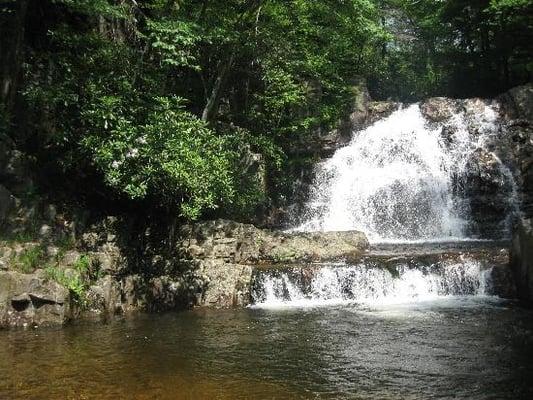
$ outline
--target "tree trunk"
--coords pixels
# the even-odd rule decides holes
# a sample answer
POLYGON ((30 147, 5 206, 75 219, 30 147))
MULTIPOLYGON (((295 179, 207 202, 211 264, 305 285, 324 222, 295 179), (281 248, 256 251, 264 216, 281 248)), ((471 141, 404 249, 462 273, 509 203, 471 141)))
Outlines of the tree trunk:
POLYGON ((220 69, 219 73, 211 91, 210 95, 208 99, 205 107, 202 114, 202 120, 207 122, 211 122, 218 113, 221 97, 228 76, 235 59, 236 54, 236 50, 234 46, 231 52, 230 56, 224 63, 220 69))
MULTIPOLYGON (((231 49, 229 58, 224 62, 220 69, 202 114, 202 121, 210 122, 215 118, 218 113, 221 98, 225 84, 235 60, 238 46, 238 44, 234 43, 231 49)), ((264 0, 253 0, 241 14, 240 14, 235 23, 236 30, 244 32, 243 22, 250 16, 255 16, 255 14, 261 7, 264 0)), ((258 23, 258 16, 257 16, 256 23, 258 23)))

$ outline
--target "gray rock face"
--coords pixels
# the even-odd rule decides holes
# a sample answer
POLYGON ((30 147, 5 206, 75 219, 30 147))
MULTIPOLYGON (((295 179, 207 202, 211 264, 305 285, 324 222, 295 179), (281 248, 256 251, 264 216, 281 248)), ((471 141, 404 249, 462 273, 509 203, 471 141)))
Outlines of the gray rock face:
POLYGON ((500 96, 498 100, 504 107, 504 111, 507 119, 525 119, 531 121, 533 120, 533 82, 525 85, 519 86, 512 89, 500 96))
POLYGON ((196 304, 200 305, 222 307, 242 306, 249 304, 253 268, 257 265, 335 260, 359 257, 368 247, 368 242, 364 234, 360 232, 291 233, 279 232, 259 229, 252 225, 223 220, 217 220, 186 226, 182 229, 183 240, 177 245, 184 261, 196 266, 201 283, 196 304))
POLYGON ((511 256, 511 266, 517 287, 518 297, 523 300, 528 302, 533 303, 533 228, 531 219, 522 219, 517 226, 513 238, 511 256))
POLYGON ((215 260, 205 260, 200 263, 205 281, 204 286, 200 292, 197 301, 198 305, 217 307, 230 307, 245 306, 250 303, 250 294, 253 268, 249 265, 245 265, 226 263, 215 260))
POLYGON ((218 259, 230 263, 242 264, 246 263, 253 264, 263 263, 325 261, 340 259, 344 257, 363 253, 368 247, 368 242, 364 234, 356 231, 342 232, 290 233, 258 229, 252 225, 223 220, 218 220, 186 226, 182 230, 182 234, 185 239, 180 242, 179 249, 185 258, 198 260, 209 259, 218 259))
POLYGON ((467 163, 467 174, 461 183, 463 187, 463 195, 469 204, 471 215, 477 226, 484 231, 472 233, 486 237, 498 237, 498 233, 502 228, 502 217, 510 214, 514 211, 511 199, 513 195, 513 187, 511 177, 505 175, 501 167, 501 163, 494 154, 482 149, 478 149, 471 156, 467 163))
POLYGON ((528 84, 514 88, 501 96, 497 100, 500 107, 503 122, 506 135, 507 141, 501 145, 503 156, 509 157, 509 163, 515 172, 516 179, 520 190, 522 205, 522 210, 526 217, 533 217, 533 84, 528 84))
POLYGON ((421 111, 425 118, 432 122, 443 122, 451 118, 457 111, 458 106, 457 101, 452 99, 441 97, 433 97, 435 98, 430 98, 421 103, 420 107, 421 111))
POLYGON ((473 217, 481 231, 469 232, 469 234, 498 237, 497 231, 502 229, 503 224, 511 221, 502 221, 502 216, 507 215, 516 210, 517 204, 521 202, 521 207, 527 216, 533 216, 533 84, 514 88, 492 101, 475 98, 471 99, 451 99, 439 97, 425 100, 420 106, 422 112, 430 123, 444 123, 443 136, 450 144, 454 139, 455 127, 448 123, 456 113, 463 113, 466 131, 475 141, 479 136, 480 124, 477 117, 483 114, 483 110, 486 105, 491 105, 497 114, 497 131, 493 133, 485 144, 485 148, 481 148, 471 154, 467 162, 466 175, 457 181, 457 187, 471 211, 473 217))
POLYGON ((57 283, 48 281, 37 275, 29 275, 11 271, 0 271, 0 327, 13 326, 42 326, 62 324, 71 317, 71 312, 69 291, 57 283))

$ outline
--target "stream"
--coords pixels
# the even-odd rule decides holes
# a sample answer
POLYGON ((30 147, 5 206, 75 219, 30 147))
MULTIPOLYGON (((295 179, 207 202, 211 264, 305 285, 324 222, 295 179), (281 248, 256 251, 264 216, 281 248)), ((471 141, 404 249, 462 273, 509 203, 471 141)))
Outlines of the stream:
POLYGON ((492 297, 466 296, 384 306, 341 306, 268 309, 254 308, 235 310, 196 310, 180 313, 144 315, 103 324, 78 324, 55 330, 51 329, 0 332, 0 399, 292 399, 531 399, 533 394, 533 314, 511 302, 492 297))

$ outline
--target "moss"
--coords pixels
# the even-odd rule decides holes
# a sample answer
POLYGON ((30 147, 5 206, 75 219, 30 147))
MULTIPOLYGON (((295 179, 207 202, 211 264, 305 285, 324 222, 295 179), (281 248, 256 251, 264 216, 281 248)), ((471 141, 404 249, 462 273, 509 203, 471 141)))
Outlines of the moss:
POLYGON ((290 262, 291 262, 298 258, 298 255, 295 249, 288 249, 287 250, 275 253, 272 254, 272 259, 275 263, 290 262))

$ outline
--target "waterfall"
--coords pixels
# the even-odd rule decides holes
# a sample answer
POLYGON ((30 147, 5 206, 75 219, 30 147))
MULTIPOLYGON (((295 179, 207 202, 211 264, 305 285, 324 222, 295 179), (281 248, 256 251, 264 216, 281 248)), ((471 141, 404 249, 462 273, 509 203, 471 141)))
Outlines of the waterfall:
POLYGON ((498 108, 478 100, 449 102, 451 111, 444 117, 428 121, 417 104, 402 108, 365 129, 354 133, 349 144, 335 152, 332 157, 318 164, 308 200, 293 225, 293 231, 336 231, 359 230, 367 235, 372 245, 370 253, 359 261, 351 263, 293 266, 255 271, 252 290, 252 307, 309 306, 343 304, 383 305, 408 303, 462 296, 500 295, 502 281, 510 282, 507 267, 497 266, 502 253, 491 253, 489 241, 477 241, 478 252, 468 254, 459 249, 458 242, 466 244, 473 239, 507 239, 513 219, 519 209, 518 192, 511 166, 502 161, 506 154, 505 131, 498 122, 498 108), (451 257, 434 258, 440 251, 436 242, 454 243, 451 257), (390 246, 398 251, 386 261, 375 249, 390 246))
MULTIPOLYGON (((470 232, 475 231, 468 198, 462 192, 465 178, 470 168, 468 161, 474 152, 480 150, 490 152, 491 143, 498 134, 497 113, 491 106, 485 105, 482 111, 473 115, 458 111, 444 123, 429 123, 422 114, 419 106, 415 104, 399 110, 388 117, 359 132, 355 132, 351 141, 348 145, 336 151, 332 157, 318 165, 315 179, 302 215, 297 218, 296 231, 330 231, 359 230, 365 232, 371 242, 462 240, 469 237, 470 232)), ((502 173, 512 182, 512 175, 500 161, 502 173)), ((507 216, 501 216, 503 221, 508 221, 507 216)))
POLYGON ((354 265, 324 265, 313 268, 305 267, 294 267, 284 270, 262 271, 256 272, 252 294, 254 307, 291 307, 348 304, 381 305, 406 303, 439 299, 454 296, 490 295, 491 275, 491 268, 471 258, 456 263, 411 266, 407 263, 387 268, 365 263, 354 265))

